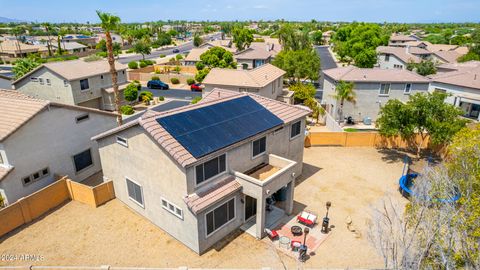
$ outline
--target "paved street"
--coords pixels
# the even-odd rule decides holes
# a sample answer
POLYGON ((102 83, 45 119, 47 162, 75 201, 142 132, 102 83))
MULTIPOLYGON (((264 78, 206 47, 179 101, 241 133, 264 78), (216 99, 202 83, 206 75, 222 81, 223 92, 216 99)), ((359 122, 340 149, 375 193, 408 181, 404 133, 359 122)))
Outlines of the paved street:
POLYGON ((162 96, 166 98, 173 99, 181 100, 185 100, 189 101, 195 97, 200 96, 201 98, 202 94, 201 92, 193 92, 189 90, 181 89, 160 90, 156 89, 149 89, 146 87, 142 87, 142 91, 148 91, 152 92, 154 96, 162 96))
MULTIPOLYGON (((178 46, 166 49, 158 50, 152 50, 152 52, 150 55, 146 55, 144 59, 151 59, 159 57, 162 54, 168 55, 170 54, 174 54, 173 51, 174 49, 178 49, 180 53, 184 52, 189 51, 194 47, 193 45, 193 41, 190 41, 185 43, 178 46)), ((138 54, 136 55, 129 56, 122 58, 121 57, 118 61, 123 64, 126 64, 132 61, 137 61, 142 59, 142 55, 138 54)), ((221 33, 217 33, 209 35, 203 38, 208 39, 212 38, 216 39, 221 38, 221 33)))
POLYGON ((337 65, 334 59, 330 53, 328 49, 328 46, 316 46, 315 48, 321 60, 321 69, 323 70, 335 68, 337 67, 337 65))

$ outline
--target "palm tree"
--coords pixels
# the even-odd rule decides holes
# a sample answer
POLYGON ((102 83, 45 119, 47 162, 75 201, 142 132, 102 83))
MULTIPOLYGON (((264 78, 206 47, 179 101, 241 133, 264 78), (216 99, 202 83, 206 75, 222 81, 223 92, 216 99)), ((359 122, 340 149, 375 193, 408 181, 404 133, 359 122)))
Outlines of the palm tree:
POLYGON ((122 125, 122 116, 120 110, 120 99, 117 78, 117 72, 115 66, 115 60, 113 50, 112 40, 111 35, 111 31, 118 29, 121 19, 117 16, 97 10, 97 14, 101 21, 101 26, 105 32, 106 40, 107 53, 108 57, 108 62, 110 66, 110 73, 112 78, 112 82, 114 93, 115 109, 117 113, 117 123, 119 126, 122 125))
POLYGON ((343 110, 344 102, 346 101, 351 103, 354 104, 356 103, 356 95, 354 91, 354 86, 353 82, 351 82, 339 81, 337 85, 336 85, 334 98, 338 101, 340 101, 340 105, 338 109, 338 120, 340 124, 343 118, 343 110))
POLYGON ((19 36, 23 34, 24 33, 24 29, 23 26, 16 26, 12 31, 13 35, 14 34, 16 41, 16 45, 20 55, 21 58, 22 56, 22 51, 19 39, 19 36))

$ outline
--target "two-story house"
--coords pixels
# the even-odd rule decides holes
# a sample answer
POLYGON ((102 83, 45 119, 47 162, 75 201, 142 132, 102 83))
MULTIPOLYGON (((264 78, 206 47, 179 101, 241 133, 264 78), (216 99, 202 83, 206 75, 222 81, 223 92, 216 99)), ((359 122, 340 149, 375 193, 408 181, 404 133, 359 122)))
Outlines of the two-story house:
MULTIPOLYGON (((111 111, 115 111, 114 97, 111 76, 109 70, 109 63, 105 60, 101 60, 90 62, 86 62, 82 60, 73 60, 48 63, 43 64, 13 82, 14 89, 20 92, 33 97, 67 104, 111 111)), ((126 71, 127 66, 116 62, 117 76, 119 87, 121 99, 123 103, 123 91, 128 84, 126 71)))
POLYGON ((12 203, 46 186, 55 180, 54 175, 67 175, 73 180, 82 181, 102 170, 97 145, 89 139, 95 135, 116 126, 116 117, 113 113, 82 107, 63 104, 32 98, 13 90, 0 90, 0 156, 0 195, 5 199, 7 204, 12 203))
POLYGON ((431 80, 429 90, 431 92, 444 92, 449 94, 445 101, 450 104, 454 105, 463 109, 465 113, 464 116, 474 120, 480 121, 480 62, 476 61, 469 61, 471 62, 444 65, 440 66, 443 72, 430 76, 431 80))
POLYGON ((237 63, 239 69, 253 69, 265 64, 270 63, 273 59, 281 50, 281 46, 279 43, 261 42, 252 42, 249 47, 241 51, 235 52, 234 57, 237 63))
POLYGON ((199 103, 159 113, 150 111, 139 118, 122 126, 98 135, 92 138, 98 142, 104 177, 113 181, 117 198, 194 251, 201 254, 214 244, 244 224, 258 238, 265 236, 265 228, 276 225, 279 216, 292 213, 295 179, 302 173, 302 166, 306 116, 310 113, 308 109, 273 100, 255 94, 216 89, 209 92, 199 103))
POLYGON ((213 89, 218 88, 226 89, 239 92, 248 92, 257 94, 268 98, 275 99, 291 104, 293 103, 293 93, 290 91, 284 91, 283 86, 283 76, 286 72, 281 69, 271 64, 266 64, 250 70, 213 68, 202 82, 205 86, 203 93, 204 96, 209 94, 213 89))
POLYGON ((420 92, 427 92, 429 85, 429 79, 407 70, 382 69, 374 68, 359 68, 352 66, 324 70, 324 90, 322 103, 326 105, 327 110, 332 116, 337 117, 340 104, 340 100, 335 99, 336 87, 339 81, 352 82, 354 85, 354 91, 356 95, 356 103, 344 102, 343 113, 345 117, 351 116, 355 121, 362 121, 365 117, 369 117, 375 122, 382 105, 391 99, 397 99, 403 101, 408 101, 410 95, 420 92))

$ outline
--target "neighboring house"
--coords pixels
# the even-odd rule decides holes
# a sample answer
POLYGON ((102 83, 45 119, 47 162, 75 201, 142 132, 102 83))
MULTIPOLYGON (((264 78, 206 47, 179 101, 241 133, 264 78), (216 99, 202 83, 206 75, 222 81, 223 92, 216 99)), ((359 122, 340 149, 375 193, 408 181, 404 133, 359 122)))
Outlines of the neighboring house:
MULTIPOLYGON (((466 112, 464 116, 475 120, 480 121, 480 64, 477 60, 470 63, 466 63, 455 65, 449 65, 450 71, 439 73, 440 74, 430 76, 431 80, 429 91, 432 92, 438 91, 448 93, 449 95, 446 100, 447 103, 452 104, 461 108, 466 112)), ((442 68, 446 69, 447 65, 442 68)))
POLYGON ((23 43, 19 41, 13 40, 4 40, 0 45, 0 57, 4 57, 10 58, 7 60, 12 60, 10 59, 25 57, 33 53, 38 53, 42 55, 48 55, 48 47, 41 45, 32 45, 23 43))
MULTIPOLYGON (((122 37, 121 35, 115 33, 111 33, 112 42, 114 43, 118 43, 122 45, 122 46, 125 45, 125 41, 126 42, 122 37)), ((106 40, 106 36, 105 33, 100 33, 95 35, 96 41, 96 43, 98 43, 102 40, 106 40)))
POLYGON ((419 56, 409 53, 409 47, 404 47, 406 48, 401 47, 385 46, 380 46, 376 48, 377 54, 377 66, 382 69, 406 69, 409 62, 410 63, 418 63, 422 60, 419 56))
POLYGON ((115 114, 87 108, 62 104, 44 100, 35 99, 22 94, 14 90, 0 90, 0 107, 2 112, 0 116, 0 194, 10 204, 52 183, 58 175, 62 176, 67 175, 75 181, 82 181, 101 170, 101 166, 97 144, 90 140, 91 136, 98 134, 116 126, 115 114))
POLYGON ((419 40, 421 39, 414 35, 404 35, 395 33, 391 35, 389 42, 389 46, 402 46, 403 43, 410 42, 421 41, 419 40))
MULTIPOLYGON (((85 52, 88 48, 88 47, 84 45, 77 42, 66 42, 62 41, 60 45, 62 50, 65 51, 69 52, 67 53, 72 53, 85 52)), ((58 43, 52 43, 51 45, 54 51, 58 51, 58 43)))
POLYGON ((236 49, 236 47, 232 44, 232 40, 231 39, 227 39, 225 40, 215 40, 206 42, 202 44, 198 47, 191 49, 187 56, 185 57, 184 61, 184 65, 190 66, 194 66, 196 63, 200 61, 200 56, 211 48, 214 47, 220 47, 230 52, 235 53, 236 49))
POLYGON ((283 89, 283 77, 286 72, 270 64, 266 64, 257 68, 249 70, 242 70, 214 68, 210 71, 203 81, 204 87, 203 96, 209 95, 212 90, 216 88, 226 89, 238 92, 248 92, 257 94, 268 98, 275 99, 289 103, 293 103, 293 96, 290 92, 285 93, 283 89))
POLYGON ((281 45, 277 43, 261 42, 253 42, 250 46, 242 51, 235 52, 234 57, 237 63, 238 69, 253 69, 260 66, 271 62, 274 57, 281 51, 281 45))
MULTIPOLYGON (((67 104, 88 107, 98 109, 111 111, 115 110, 112 82, 108 62, 104 60, 90 62, 86 62, 82 60, 74 60, 72 61, 65 61, 45 63, 13 82, 14 89, 18 91, 36 98, 44 99, 67 104)), ((126 72, 127 66, 116 62, 117 76, 121 97, 123 100, 123 91, 128 84, 126 72)))
POLYGON ((113 181, 117 198, 194 251, 201 254, 214 244, 242 226, 250 233, 259 238, 265 237, 265 228, 275 226, 284 215, 292 214, 295 180, 302 172, 306 116, 311 112, 307 109, 283 103, 253 94, 214 89, 198 103, 160 113, 150 111, 138 119, 92 138, 98 142, 104 177, 113 181), (275 195, 279 200, 266 211, 268 198, 275 195))
POLYGON ((390 99, 397 99, 403 101, 408 101, 410 94, 428 91, 429 83, 428 79, 413 72, 406 70, 357 68, 352 66, 324 70, 324 90, 322 103, 326 105, 327 110, 333 117, 337 118, 340 102, 334 98, 336 85, 340 81, 353 82, 356 96, 356 105, 344 101, 344 106, 343 113, 345 117, 351 116, 357 121, 362 121, 365 117, 369 117, 374 121, 376 120, 381 107, 390 99))
POLYGON ((68 34, 64 36, 63 37, 61 41, 62 42, 76 42, 84 44, 90 47, 94 47, 96 45, 97 39, 96 37, 89 36, 78 34, 68 34))

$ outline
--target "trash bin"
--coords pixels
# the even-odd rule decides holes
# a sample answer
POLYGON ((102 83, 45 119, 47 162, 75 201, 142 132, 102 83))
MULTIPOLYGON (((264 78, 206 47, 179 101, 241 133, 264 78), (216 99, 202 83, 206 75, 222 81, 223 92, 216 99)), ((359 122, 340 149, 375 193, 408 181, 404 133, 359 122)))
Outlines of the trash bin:
POLYGON ((372 123, 372 121, 370 117, 364 117, 363 122, 365 125, 371 125, 372 123))

